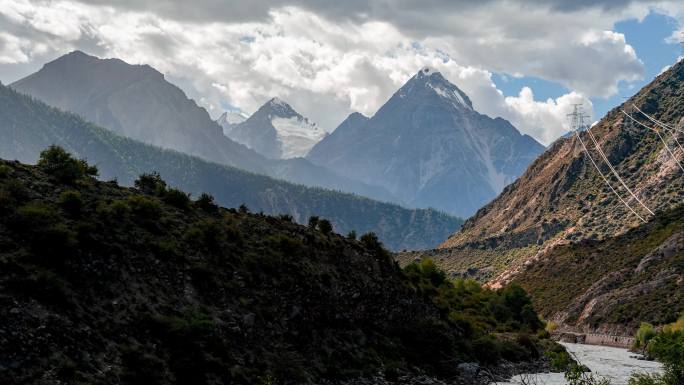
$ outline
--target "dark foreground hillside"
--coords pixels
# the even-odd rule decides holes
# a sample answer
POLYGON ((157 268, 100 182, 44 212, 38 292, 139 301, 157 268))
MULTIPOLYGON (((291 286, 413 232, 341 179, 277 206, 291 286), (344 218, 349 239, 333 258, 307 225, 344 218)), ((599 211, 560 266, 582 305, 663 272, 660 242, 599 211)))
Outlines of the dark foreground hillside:
POLYGON ((366 383, 385 383, 381 378, 409 383, 420 373, 461 383, 476 364, 458 365, 470 361, 493 370, 504 361, 531 362, 545 356, 541 346, 553 348, 554 344, 535 335, 541 326, 524 292, 516 286, 492 293, 471 282, 450 282, 428 262, 400 270, 372 234, 357 240, 331 233, 327 221, 314 221, 307 227, 291 223, 289 219, 250 214, 246 210, 218 209, 207 195, 192 202, 180 191, 168 188, 152 174, 139 178, 136 189, 118 187, 115 183, 98 182, 91 176, 97 171, 56 148, 46 151, 36 167, 0 160, 0 384, 96 383, 101 384, 277 384, 320 383, 352 378, 376 378, 366 383))

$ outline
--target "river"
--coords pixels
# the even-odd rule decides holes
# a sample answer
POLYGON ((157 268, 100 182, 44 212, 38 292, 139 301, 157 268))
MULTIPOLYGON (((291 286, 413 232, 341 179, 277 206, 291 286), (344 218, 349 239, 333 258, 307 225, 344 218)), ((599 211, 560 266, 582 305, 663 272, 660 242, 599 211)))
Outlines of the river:
MULTIPOLYGON (((625 349, 602 346, 562 343, 570 353, 574 355, 578 361, 590 368, 593 374, 605 377, 611 380, 612 385, 623 385, 627 384, 630 377, 633 373, 647 372, 650 373, 658 373, 663 370, 659 362, 640 360, 633 358, 634 354, 625 349)), ((560 385, 567 384, 562 373, 543 373, 537 374, 534 382, 538 385, 560 385)), ((522 383, 519 377, 514 377, 510 382, 504 383, 500 383, 500 385, 509 385, 513 384, 518 385, 522 383)))

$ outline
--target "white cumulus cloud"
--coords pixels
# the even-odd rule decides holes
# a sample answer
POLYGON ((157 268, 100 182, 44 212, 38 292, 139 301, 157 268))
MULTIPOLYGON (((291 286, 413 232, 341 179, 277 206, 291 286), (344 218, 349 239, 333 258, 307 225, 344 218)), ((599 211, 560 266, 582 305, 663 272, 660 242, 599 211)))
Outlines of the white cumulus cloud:
MULTIPOLYGON (((643 77, 643 65, 622 34, 610 31, 617 20, 645 16, 652 8, 650 4, 605 2, 594 5, 570 5, 566 2, 456 1, 413 2, 376 0, 331 3, 307 0, 235 2, 197 1, 190 7, 185 2, 153 1, 0 0, 0 80, 7 83, 31 72, 45 62, 76 48, 103 57, 118 57, 130 63, 147 63, 168 75, 216 117, 229 104, 250 114, 271 97, 278 96, 329 131, 354 110, 371 116, 414 72, 425 65, 439 69, 446 77, 468 93, 478 111, 511 120, 518 128, 546 144, 564 132, 569 105, 579 100, 589 106, 588 97, 613 95, 620 82, 629 82, 643 77), (492 72, 517 76, 533 76, 559 83, 573 92, 545 101, 535 100, 532 90, 524 87, 518 96, 505 98, 492 81, 492 72)), ((657 5, 664 12, 678 12, 671 1, 657 5)))

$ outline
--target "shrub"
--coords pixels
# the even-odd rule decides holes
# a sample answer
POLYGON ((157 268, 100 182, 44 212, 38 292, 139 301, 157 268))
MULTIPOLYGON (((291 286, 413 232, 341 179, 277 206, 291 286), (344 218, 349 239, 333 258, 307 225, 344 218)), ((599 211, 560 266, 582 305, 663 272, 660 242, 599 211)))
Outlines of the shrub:
POLYGON ((208 250, 215 253, 221 252, 225 242, 230 241, 238 243, 242 242, 242 237, 240 232, 233 224, 226 224, 218 220, 212 219, 204 219, 195 223, 189 227, 185 234, 185 239, 195 247, 208 250))
POLYGON ((62 148, 57 146, 51 146, 47 149, 42 151, 37 165, 39 169, 58 181, 64 183, 71 184, 78 180, 87 176, 96 176, 98 173, 97 167, 88 165, 86 161, 74 159, 71 155, 62 148))
POLYGON ((83 201, 80 192, 73 190, 66 190, 60 194, 58 200, 58 204, 68 213, 73 216, 79 216, 81 212, 83 205, 83 201))
POLYGON ((682 313, 682 314, 678 319, 678 320, 673 323, 667 325, 662 329, 666 332, 684 331, 684 313, 682 313))
POLYGON ((121 382, 126 383, 147 384, 151 385, 162 384, 166 383, 164 376, 165 368, 165 362, 153 354, 145 352, 136 346, 120 345, 121 357, 122 364, 121 371, 121 382))
POLYGON ((353 230, 348 233, 347 238, 354 240, 356 240, 357 236, 357 235, 356 231, 353 230))
POLYGON ((15 202, 25 201, 28 197, 28 192, 24 184, 19 180, 15 179, 11 179, 6 181, 0 185, 0 190, 5 191, 8 197, 10 198, 15 202))
POLYGON ((160 218, 162 213, 162 209, 159 203, 152 199, 142 196, 135 195, 130 197, 126 201, 128 206, 134 215, 136 215, 139 219, 152 221, 160 218))
POLYGON ((0 178, 6 178, 8 177, 12 174, 13 170, 8 166, 4 164, 0 164, 0 178))
POLYGON ((8 213, 13 211, 19 202, 26 200, 28 195, 23 183, 16 179, 9 179, 0 184, 0 213, 8 213))
POLYGON ((316 229, 320 220, 318 216, 310 216, 308 220, 308 227, 312 229, 316 229))
POLYGON ((553 370, 560 371, 566 371, 573 362, 573 361, 567 351, 558 349, 559 350, 550 350, 545 352, 545 356, 550 359, 550 365, 553 370))
MULTIPOLYGON (((536 331, 545 327, 532 307, 532 303, 530 298, 522 287, 517 284, 511 284, 502 290, 501 292, 504 304, 509 311, 510 317, 515 321, 526 327, 531 331, 536 331)), ((509 315, 504 315, 505 318, 499 318, 503 322, 509 315)))
POLYGON ((204 211, 208 213, 214 213, 218 212, 218 207, 215 203, 212 195, 206 193, 202 193, 196 201, 195 205, 204 211))
POLYGON ((549 333, 553 332, 558 328, 558 324, 556 322, 552 321, 548 321, 546 324, 545 328, 549 333))
POLYGON ((96 209, 96 213, 104 220, 108 220, 112 219, 121 220, 125 219, 131 210, 126 200, 115 200, 109 203, 103 202, 99 203, 96 209))
POLYGON ((330 234, 331 233, 333 229, 332 225, 330 221, 326 219, 320 219, 318 223, 318 227, 321 232, 326 235, 330 234))
POLYGON ((587 372, 587 368, 584 366, 576 364, 571 364, 569 368, 564 375, 568 385, 611 385, 610 380, 604 377, 599 377, 587 372))
MULTIPOLYGON (((29 244, 32 249, 38 253, 40 258, 47 258, 48 254, 61 253, 71 249, 76 243, 76 234, 68 228, 65 224, 61 222, 61 218, 54 207, 43 203, 31 202, 21 207, 17 210, 15 220, 13 223, 14 229, 25 237, 30 240, 29 244)), ((59 264, 57 261, 51 259, 44 262, 54 264, 59 264)))
POLYGON ((163 180, 158 172, 154 172, 150 173, 142 173, 134 183, 135 187, 145 193, 160 196, 164 196, 166 192, 167 186, 166 182, 163 180))
POLYGON ((165 192, 163 200, 170 205, 180 209, 185 210, 189 209, 190 205, 190 196, 184 192, 178 189, 172 188, 165 192))
POLYGON ((216 328, 216 324, 210 316, 201 312, 195 311, 186 311, 177 316, 158 316, 152 318, 152 322, 159 326, 158 330, 163 333, 172 337, 194 337, 212 333, 216 328))
POLYGON ((628 385, 668 385, 664 381, 663 376, 659 374, 653 373, 637 373, 633 374, 629 380, 628 385))
POLYGON ((383 248, 382 244, 379 240, 377 236, 374 232, 369 232, 361 236, 360 240, 366 248, 370 249, 371 250, 378 250, 383 248))
POLYGON ((286 214, 282 214, 278 216, 279 219, 286 222, 292 223, 294 219, 292 215, 286 214))
POLYGON ((247 207, 244 203, 239 206, 238 210, 240 214, 248 214, 250 211, 248 207, 247 207))
POLYGON ((639 328, 636 333, 635 337, 634 348, 637 349, 645 349, 652 338, 656 335, 656 331, 653 325, 649 323, 642 322, 639 328))
POLYGON ((15 227, 18 230, 28 232, 45 228, 54 224, 59 220, 59 216, 54 207, 41 202, 31 202, 17 209, 16 221, 14 221, 15 227))
POLYGON ((659 333, 651 339, 648 345, 647 350, 650 355, 655 358, 663 364, 665 370, 663 376, 663 380, 666 385, 677 385, 684 384, 684 331, 664 331, 659 333))
POLYGON ((305 249, 303 243, 298 239, 286 235, 280 234, 269 236, 267 240, 272 246, 274 248, 280 251, 283 255, 288 256, 294 256, 299 254, 305 249))

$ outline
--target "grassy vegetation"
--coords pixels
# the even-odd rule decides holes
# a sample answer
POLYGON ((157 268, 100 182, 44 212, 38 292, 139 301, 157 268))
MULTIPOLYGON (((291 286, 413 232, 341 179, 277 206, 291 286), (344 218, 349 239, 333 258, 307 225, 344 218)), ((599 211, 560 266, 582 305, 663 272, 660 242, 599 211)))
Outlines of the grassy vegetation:
POLYGON ((637 333, 636 338, 639 342, 639 346, 651 357, 663 363, 664 369, 664 374, 637 374, 630 379, 630 385, 679 385, 684 384, 684 312, 678 320, 670 324, 664 326, 660 331, 656 332, 651 326, 643 324, 637 333))

